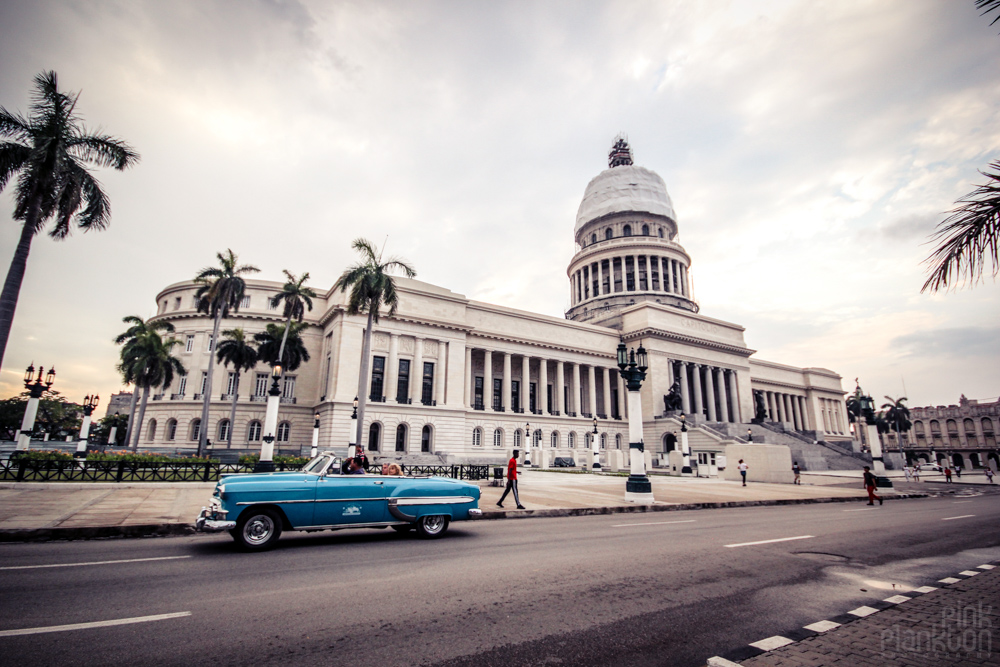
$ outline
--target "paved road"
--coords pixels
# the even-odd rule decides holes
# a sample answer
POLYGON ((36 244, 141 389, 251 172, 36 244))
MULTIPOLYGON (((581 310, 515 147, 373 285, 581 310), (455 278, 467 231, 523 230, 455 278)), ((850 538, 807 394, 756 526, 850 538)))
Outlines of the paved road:
POLYGON ((425 541, 387 531, 351 531, 285 536, 277 550, 262 554, 235 553, 228 535, 0 546, 0 664, 41 665, 175 664, 418 665, 703 665, 707 657, 830 616, 1000 556, 1000 494, 897 501, 871 509, 859 503, 468 523, 455 524, 443 540, 425 541), (30 634, 10 632, 173 614, 159 620, 30 634), (743 546, 728 545, 791 537, 802 539, 743 546), (131 562, 75 565, 115 560, 131 562))

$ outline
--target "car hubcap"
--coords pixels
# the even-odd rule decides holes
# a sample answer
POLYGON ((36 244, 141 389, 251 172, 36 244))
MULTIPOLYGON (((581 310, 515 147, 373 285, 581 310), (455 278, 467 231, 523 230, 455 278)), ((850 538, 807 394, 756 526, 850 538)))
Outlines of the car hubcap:
POLYGON ((244 538, 249 544, 258 545, 267 541, 273 533, 274 529, 274 525, 270 517, 263 515, 259 515, 252 518, 245 526, 243 532, 244 538))
POLYGON ((444 517, 438 516, 432 516, 424 519, 424 527, 427 532, 433 534, 440 532, 444 526, 444 517))

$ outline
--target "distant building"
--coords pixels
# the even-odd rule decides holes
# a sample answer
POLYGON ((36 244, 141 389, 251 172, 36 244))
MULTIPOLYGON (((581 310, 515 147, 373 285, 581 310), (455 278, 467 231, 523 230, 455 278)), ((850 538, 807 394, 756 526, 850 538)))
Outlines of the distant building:
MULTIPOLYGON (((910 461, 919 459, 924 461, 960 465, 963 469, 983 467, 989 459, 995 471, 1000 465, 1000 454, 996 440, 997 427, 1000 422, 1000 399, 984 403, 968 399, 962 394, 958 405, 917 407, 910 410, 913 426, 909 434, 903 434, 903 450, 910 461)), ((885 440, 888 450, 897 452, 896 433, 885 434, 885 440)))
POLYGON ((115 414, 119 414, 128 415, 132 397, 132 392, 120 392, 112 395, 108 403, 105 417, 111 416, 115 414))

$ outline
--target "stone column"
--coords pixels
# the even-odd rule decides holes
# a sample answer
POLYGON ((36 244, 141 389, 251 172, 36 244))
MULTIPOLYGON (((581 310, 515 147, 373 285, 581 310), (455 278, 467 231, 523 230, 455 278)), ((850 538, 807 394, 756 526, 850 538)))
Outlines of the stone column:
POLYGON ((713 422, 717 421, 717 417, 715 405, 715 397, 714 368, 707 366, 705 368, 705 374, 707 401, 707 416, 709 421, 713 422))
POLYGON ((806 402, 805 397, 799 396, 799 403, 800 413, 802 417, 803 429, 806 430, 812 430, 811 420, 806 407, 806 402))
POLYGON ((561 415, 565 415, 567 410, 564 404, 565 382, 564 361, 556 361, 556 387, 554 388, 555 398, 555 409, 561 415))
POLYGON ((548 377, 547 364, 548 360, 545 358, 540 358, 539 363, 539 377, 538 400, 539 409, 541 410, 542 414, 547 414, 548 410, 547 401, 547 395, 548 377))
POLYGON ((775 412, 773 406, 773 396, 772 392, 765 390, 764 393, 767 412, 767 417, 769 421, 777 421, 775 412))
POLYGON ((668 293, 672 293, 673 291, 672 264, 673 260, 665 257, 664 262, 664 272, 666 277, 664 281, 665 289, 668 293))
POLYGON ((413 404, 420 404, 422 397, 423 365, 423 338, 414 338, 414 359, 410 375, 410 396, 413 404))
POLYGON ((589 392, 588 390, 589 403, 588 410, 592 416, 596 413, 596 396, 595 369, 593 365, 589 365, 588 368, 588 374, 589 392))
POLYGON ((799 401, 800 397, 797 395, 792 395, 791 398, 793 414, 795 419, 797 430, 804 430, 803 417, 799 401))
POLYGON ((689 293, 690 287, 688 283, 688 277, 686 267, 681 263, 679 263, 679 273, 680 291, 683 297, 689 297, 689 293))
POLYGON ((687 362, 679 361, 680 380, 681 384, 682 408, 683 413, 689 415, 691 414, 691 405, 688 378, 687 362))
POLYGON ((580 368, 579 363, 573 363, 570 393, 570 406, 567 406, 567 410, 578 415, 582 412, 581 403, 581 387, 580 368))
POLYGON ((610 383, 612 370, 604 367, 603 372, 603 389, 604 411, 606 418, 611 418, 611 398, 610 383))
POLYGON ((618 395, 619 399, 618 403, 619 407, 619 415, 625 418, 628 416, 626 389, 624 381, 620 373, 616 373, 618 384, 618 395))
POLYGON ((512 391, 511 378, 512 380, 511 354, 507 352, 503 352, 503 368, 502 391, 502 400, 504 403, 504 409, 508 411, 512 409, 512 391))
POLYGON ((466 381, 466 407, 470 409, 473 407, 474 395, 474 375, 472 359, 472 348, 467 345, 466 348, 465 373, 466 381))
POLYGON ((530 387, 530 358, 525 354, 522 358, 522 376, 520 392, 520 407, 524 413, 529 413, 530 387))
POLYGON ((398 349, 399 335, 391 332, 387 366, 385 376, 384 394, 387 401, 396 402, 396 388, 398 377, 398 349))
POLYGON ((721 412, 720 422, 731 422, 729 412, 727 399, 726 378, 727 370, 721 368, 716 370, 717 374, 717 388, 721 412))
POLYGON ((446 401, 446 389, 447 367, 449 344, 447 341, 439 341, 438 354, 438 361, 435 370, 435 376, 434 380, 435 384, 437 406, 443 406, 446 401))
MULTIPOLYGON (((485 411, 492 411, 493 407, 492 398, 493 394, 492 381, 492 350, 484 350, 484 365, 483 388, 483 401, 485 411)), ((487 437, 484 430, 484 438, 487 437)))
POLYGON ((603 289, 603 270, 602 261, 598 259, 597 263, 598 269, 598 289, 597 296, 600 296, 603 289))
POLYGON ((693 364, 694 374, 693 372, 694 395, 694 414, 698 415, 699 418, 704 417, 703 408, 701 377, 701 372, 702 366, 699 364, 693 364))

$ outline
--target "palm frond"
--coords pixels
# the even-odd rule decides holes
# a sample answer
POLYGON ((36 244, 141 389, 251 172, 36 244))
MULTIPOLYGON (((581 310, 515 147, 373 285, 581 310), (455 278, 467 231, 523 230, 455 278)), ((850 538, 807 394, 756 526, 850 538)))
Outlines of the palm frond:
POLYGON ((106 167, 122 170, 135 165, 141 157, 128 144, 121 140, 108 135, 88 135, 84 128, 80 128, 66 145, 71 148, 84 160, 106 167))
MULTIPOLYGON (((976 0, 976 8, 983 10, 980 15, 984 16, 990 12, 995 10, 1000 9, 1000 0, 976 0)), ((1000 18, 1000 14, 991 21, 990 25, 995 24, 1000 18)))

